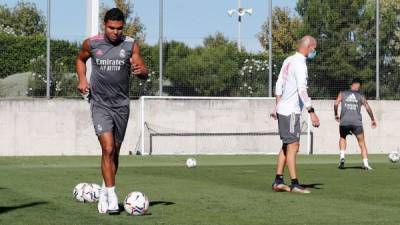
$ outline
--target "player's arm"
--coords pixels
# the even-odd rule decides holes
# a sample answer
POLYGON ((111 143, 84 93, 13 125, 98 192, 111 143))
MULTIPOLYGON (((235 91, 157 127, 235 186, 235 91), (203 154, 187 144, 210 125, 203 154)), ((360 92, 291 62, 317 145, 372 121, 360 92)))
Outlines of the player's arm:
POLYGON ((374 117, 372 110, 369 104, 368 103, 367 99, 364 96, 363 99, 363 104, 366 109, 367 112, 371 119, 371 124, 372 128, 376 128, 377 124, 374 117))
POLYGON ((335 120, 338 122, 340 122, 340 118, 338 114, 338 108, 342 100, 342 94, 340 91, 335 101, 334 106, 334 110, 335 120))
POLYGON ((271 118, 277 119, 277 107, 281 99, 281 98, 283 91, 283 85, 282 70, 278 77, 278 79, 275 86, 275 91, 276 105, 274 110, 270 115, 271 118))
POLYGON ((312 108, 311 100, 309 97, 307 89, 308 89, 307 80, 307 68, 305 65, 299 64, 294 66, 295 70, 296 68, 295 75, 297 85, 298 93, 301 100, 305 106, 310 115, 312 123, 314 127, 319 127, 320 123, 319 119, 315 112, 313 106, 312 108))
POLYGON ((143 58, 142 58, 140 49, 139 45, 135 42, 132 47, 132 55, 130 59, 131 64, 131 68, 132 74, 136 76, 141 79, 147 79, 148 75, 148 69, 144 62, 143 58))
POLYGON ((76 59, 76 72, 78 76, 79 83, 77 89, 83 94, 84 94, 88 93, 89 89, 89 84, 86 77, 86 61, 90 58, 90 54, 89 39, 86 39, 83 43, 81 50, 80 50, 76 59))

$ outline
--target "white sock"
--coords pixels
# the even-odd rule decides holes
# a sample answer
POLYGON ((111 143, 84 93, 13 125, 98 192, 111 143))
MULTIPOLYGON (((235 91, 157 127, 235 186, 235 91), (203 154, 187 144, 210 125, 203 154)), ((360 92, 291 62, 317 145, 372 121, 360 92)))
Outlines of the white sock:
POLYGON ((107 191, 104 180, 102 182, 101 191, 100 189, 100 194, 104 196, 107 196, 107 191))
POLYGON ((115 195, 115 186, 111 186, 113 187, 106 187, 107 193, 110 197, 111 196, 115 195))
POLYGON ((340 159, 345 159, 345 150, 340 150, 340 159))
POLYGON ((365 167, 369 166, 368 160, 369 159, 365 158, 363 159, 363 163, 365 167))

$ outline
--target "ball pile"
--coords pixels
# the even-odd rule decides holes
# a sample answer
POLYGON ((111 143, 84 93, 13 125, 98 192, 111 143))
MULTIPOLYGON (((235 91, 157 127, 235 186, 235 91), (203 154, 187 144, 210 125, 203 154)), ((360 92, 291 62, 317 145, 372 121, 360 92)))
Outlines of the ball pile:
POLYGON ((91 203, 98 202, 101 188, 100 186, 96 184, 84 183, 80 183, 76 185, 73 191, 73 195, 76 200, 80 202, 87 202, 91 203))

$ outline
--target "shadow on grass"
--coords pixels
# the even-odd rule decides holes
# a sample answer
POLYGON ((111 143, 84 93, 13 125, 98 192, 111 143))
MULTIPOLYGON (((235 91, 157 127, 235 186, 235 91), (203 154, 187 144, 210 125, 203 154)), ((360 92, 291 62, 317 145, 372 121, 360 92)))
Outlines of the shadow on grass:
MULTIPOLYGON (((176 204, 174 202, 166 201, 151 201, 150 203, 149 201, 149 206, 162 205, 167 206, 176 204)), ((119 213, 125 212, 124 211, 124 206, 123 204, 119 204, 119 213)), ((152 214, 150 212, 146 212, 143 216, 151 216, 152 214)))
POLYGON ((161 205, 167 206, 176 204, 174 202, 166 201, 151 201, 149 204, 150 206, 161 205))
POLYGON ((322 187, 318 187, 324 185, 323 183, 313 183, 311 184, 301 184, 301 186, 305 188, 318 189, 323 189, 322 187))
POLYGON ((13 206, 0 206, 0 214, 1 214, 11 211, 24 208, 34 207, 38 205, 47 204, 49 203, 47 202, 31 202, 33 203, 29 203, 13 206))
POLYGON ((343 168, 343 170, 348 169, 358 169, 362 170, 365 169, 361 166, 346 166, 343 168))

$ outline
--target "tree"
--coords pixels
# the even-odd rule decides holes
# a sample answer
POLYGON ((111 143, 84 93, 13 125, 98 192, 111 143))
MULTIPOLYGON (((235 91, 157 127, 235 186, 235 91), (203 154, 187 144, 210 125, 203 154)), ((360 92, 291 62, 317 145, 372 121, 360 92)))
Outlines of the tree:
POLYGON ((20 1, 14 8, 8 8, 7 5, 0 5, 0 33, 6 33, 16 35, 20 35, 27 36, 41 34, 39 35, 44 35, 46 27, 46 23, 45 18, 40 10, 37 9, 35 3, 24 2, 20 1))
POLYGON ((332 98, 337 95, 338 91, 348 88, 349 82, 353 77, 359 77, 364 81, 367 95, 371 96, 374 91, 373 85, 374 71, 374 59, 371 55, 361 43, 363 38, 367 35, 361 24, 366 18, 366 0, 328 0, 324 1, 316 0, 299 0, 296 9, 300 16, 303 22, 299 30, 299 35, 312 35, 318 39, 318 54, 317 58, 309 63, 309 80, 311 96, 320 98, 325 97, 332 98))
POLYGON ((237 51, 235 43, 231 42, 226 38, 217 33, 216 35, 206 37, 203 42, 205 46, 198 47, 192 50, 182 43, 175 42, 167 43, 166 47, 168 56, 166 63, 166 77, 171 83, 171 87, 166 90, 168 94, 182 96, 230 96, 235 87, 238 87, 237 81, 237 77, 240 65, 239 62, 242 56, 237 51))
MULTIPOLYGON (((380 87, 381 97, 387 99, 400 99, 400 15, 400 0, 381 0, 380 11, 380 61, 380 87)), ((366 11, 368 11, 369 20, 375 21, 375 1, 368 0, 368 2, 366 11)), ((375 26, 371 26, 370 29, 375 29, 375 26)), ((375 46, 371 47, 375 49, 375 46)))
MULTIPOLYGON (((290 8, 286 8, 274 7, 272 15, 272 28, 273 50, 274 54, 291 54, 296 48, 296 44, 299 37, 298 36, 297 32, 301 24, 301 21, 299 17, 291 14, 290 8)), ((256 35, 262 47, 266 50, 268 50, 268 40, 269 24, 267 20, 262 26, 262 30, 256 35)))
MULTIPOLYGON (((145 27, 138 16, 134 16, 132 15, 134 11, 134 5, 131 0, 114 0, 115 7, 120 9, 124 14, 126 18, 126 24, 124 28, 124 34, 128 36, 132 37, 139 41, 143 43, 145 39, 145 27)), ((102 4, 100 12, 100 21, 103 21, 104 16, 106 12, 110 9, 110 7, 104 4, 102 4)), ((104 27, 102 25, 100 30, 104 31, 104 27)))

